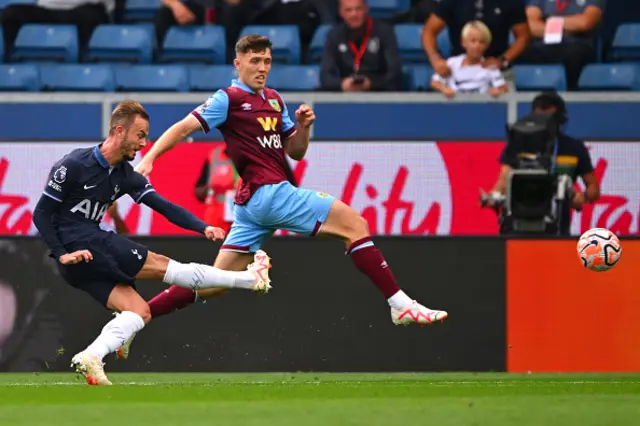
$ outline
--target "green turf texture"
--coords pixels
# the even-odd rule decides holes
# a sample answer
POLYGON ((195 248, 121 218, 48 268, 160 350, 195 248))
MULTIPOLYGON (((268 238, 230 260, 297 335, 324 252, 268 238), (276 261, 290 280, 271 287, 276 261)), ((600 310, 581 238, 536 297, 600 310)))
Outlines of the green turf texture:
POLYGON ((546 426, 550 425, 577 426, 640 425, 640 375, 526 375, 504 374, 308 374, 110 374, 113 387, 88 387, 75 374, 64 374, 0 374, 0 426, 23 425, 54 426, 60 425, 117 426, 137 425, 172 426, 210 425, 277 426, 335 425, 470 426, 546 426))

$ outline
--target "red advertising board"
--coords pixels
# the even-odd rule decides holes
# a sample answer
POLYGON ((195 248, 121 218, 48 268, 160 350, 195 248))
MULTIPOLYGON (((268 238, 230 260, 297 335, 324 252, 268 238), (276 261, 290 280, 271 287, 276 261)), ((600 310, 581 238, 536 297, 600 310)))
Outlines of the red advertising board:
MULTIPOLYGON (((306 159, 291 164, 301 186, 333 194, 350 205, 367 219, 373 234, 382 235, 492 235, 497 233, 496 213, 479 207, 479 188, 490 190, 500 169, 497 161, 503 142, 431 142, 320 142, 312 143, 306 159)), ((640 143, 597 142, 588 144, 602 189, 602 199, 572 218, 572 233, 578 234, 594 226, 607 227, 620 235, 639 234, 640 206, 640 168, 636 159, 640 158, 640 143)), ((32 234, 36 231, 31 222, 31 213, 42 191, 51 165, 74 147, 92 145, 92 143, 0 143, 0 234, 32 234)), ((195 199, 194 188, 203 164, 211 151, 219 142, 181 144, 161 158, 155 165, 150 181, 160 194, 202 217, 205 207, 195 199)), ((119 211, 133 232, 140 235, 169 235, 185 233, 145 206, 137 206, 126 196, 119 201, 119 211)))

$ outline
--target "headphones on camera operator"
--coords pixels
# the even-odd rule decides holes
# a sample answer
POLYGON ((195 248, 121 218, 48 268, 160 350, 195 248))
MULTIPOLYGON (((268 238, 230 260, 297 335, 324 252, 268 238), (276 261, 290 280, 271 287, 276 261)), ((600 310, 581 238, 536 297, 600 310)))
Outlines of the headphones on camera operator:
POLYGON ((505 149, 505 160, 513 168, 507 177, 504 195, 500 194, 482 194, 481 204, 486 205, 491 198, 494 206, 500 206, 500 234, 532 234, 559 235, 564 226, 562 213, 570 204, 574 194, 573 181, 569 176, 555 174, 558 146, 558 138, 561 126, 567 122, 565 103, 560 96, 554 93, 543 93, 535 98, 532 104, 533 111, 520 119, 511 126, 507 125, 507 145, 505 149), (555 111, 547 113, 552 107, 555 111))

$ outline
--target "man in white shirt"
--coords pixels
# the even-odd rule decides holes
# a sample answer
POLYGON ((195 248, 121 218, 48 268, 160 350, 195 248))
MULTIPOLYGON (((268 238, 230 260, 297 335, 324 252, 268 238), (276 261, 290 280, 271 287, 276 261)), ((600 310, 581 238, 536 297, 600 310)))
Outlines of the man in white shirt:
POLYGON ((115 7, 116 0, 38 0, 36 4, 12 4, 5 9, 0 16, 0 23, 2 27, 5 45, 5 52, 6 60, 9 61, 15 40, 22 25, 27 24, 52 24, 77 25, 81 52, 85 49, 94 30, 98 25, 110 22, 110 15, 115 7))
POLYGON ((452 98, 457 93, 489 93, 496 97, 509 90, 504 78, 499 69, 484 66, 484 54, 491 42, 491 33, 487 26, 480 21, 472 21, 465 25, 462 31, 462 45, 466 53, 447 59, 447 65, 452 73, 447 77, 443 77, 435 72, 432 78, 431 86, 434 90, 442 92, 447 97, 452 98))

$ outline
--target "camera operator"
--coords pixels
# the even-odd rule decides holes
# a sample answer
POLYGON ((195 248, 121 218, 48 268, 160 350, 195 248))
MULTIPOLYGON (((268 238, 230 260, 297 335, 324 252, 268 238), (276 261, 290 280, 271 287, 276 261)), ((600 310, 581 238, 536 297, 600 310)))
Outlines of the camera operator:
MULTIPOLYGON (((546 231, 542 234, 565 235, 570 235, 570 208, 580 211, 585 203, 595 202, 600 197, 600 188, 593 172, 593 165, 588 151, 584 142, 573 138, 565 134, 558 128, 556 141, 553 146, 553 153, 551 157, 551 170, 556 176, 567 175, 574 183, 579 176, 583 181, 587 190, 583 192, 575 192, 570 203, 563 204, 564 208, 559 212, 560 222, 559 227, 554 223, 548 224, 546 231)), ((532 113, 552 114, 558 127, 563 126, 568 121, 565 103, 561 96, 554 92, 544 92, 535 97, 532 103, 532 113)), ((500 174, 492 192, 492 196, 488 204, 495 207, 495 199, 498 194, 504 195, 506 190, 508 176, 513 169, 518 167, 513 161, 507 158, 507 147, 505 147, 500 158, 501 167, 500 174)), ((500 226, 500 234, 514 234, 511 218, 502 216, 500 226)))

